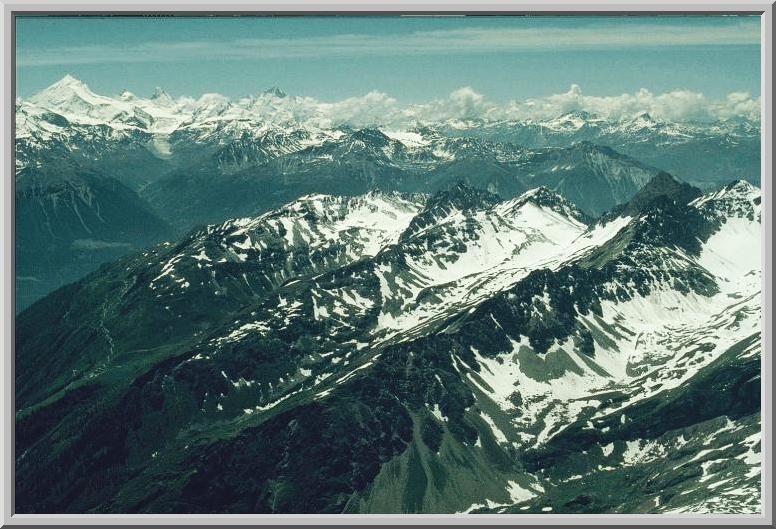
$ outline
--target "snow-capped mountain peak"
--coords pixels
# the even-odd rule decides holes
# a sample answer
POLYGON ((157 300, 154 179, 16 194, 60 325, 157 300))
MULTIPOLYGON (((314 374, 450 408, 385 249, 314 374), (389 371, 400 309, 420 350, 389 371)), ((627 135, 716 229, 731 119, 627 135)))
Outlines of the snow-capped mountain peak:
POLYGON ((135 94, 128 90, 124 89, 120 93, 118 97, 122 101, 128 102, 137 100, 137 96, 135 94))
POLYGON ((519 209, 529 202, 541 208, 551 210, 569 219, 585 224, 589 222, 588 217, 574 205, 557 192, 551 190, 545 186, 540 186, 524 193, 518 197, 504 203, 502 207, 508 210, 519 209))
POLYGON ((61 78, 61 79, 50 86, 47 90, 51 91, 55 91, 62 90, 67 88, 72 89, 81 89, 88 90, 88 86, 82 81, 69 74, 67 74, 61 78))
POLYGON ((426 203, 424 208, 417 216, 413 218, 408 227, 402 235, 402 239, 408 239, 432 227, 440 224, 443 220, 464 212, 491 207, 499 202, 498 196, 483 190, 471 187, 462 182, 458 182, 448 189, 439 191, 431 196, 426 203))
POLYGON ((150 99, 160 105, 165 106, 170 106, 174 104, 174 100, 165 90, 160 87, 156 87, 154 90, 150 99))
POLYGON ((29 98, 28 102, 43 109, 65 116, 69 120, 76 123, 93 124, 104 124, 113 123, 121 127, 125 126, 118 118, 131 110, 131 103, 96 94, 83 82, 67 74, 64 78, 40 92, 29 98))
POLYGON ((706 195, 697 201, 700 206, 705 200, 717 199, 738 200, 753 200, 761 196, 760 191, 756 186, 745 180, 735 180, 719 189, 717 192, 706 195))
POLYGON ((760 196, 760 190, 749 181, 739 179, 732 182, 724 188, 727 193, 740 196, 744 196, 748 198, 760 196))
POLYGON ((578 131, 587 126, 598 124, 605 121, 599 117, 588 112, 579 110, 565 113, 553 119, 546 120, 539 122, 542 126, 553 131, 560 132, 571 132, 578 131))
POLYGON ((274 86, 269 88, 264 91, 264 94, 272 96, 276 98, 283 98, 287 97, 287 93, 278 87, 274 86))
POLYGON ((736 180, 716 191, 708 193, 694 200, 691 205, 720 220, 726 220, 733 217, 744 218, 751 220, 757 219, 759 221, 761 213, 761 192, 757 187, 744 180, 736 180))
POLYGON ((68 74, 61 79, 42 91, 29 98, 31 102, 50 107, 54 109, 67 104, 77 98, 87 103, 104 103, 110 99, 96 94, 83 82, 75 78, 68 74))
POLYGON ((633 123, 637 123, 646 126, 655 126, 658 122, 647 112, 641 112, 636 114, 633 119, 633 123))

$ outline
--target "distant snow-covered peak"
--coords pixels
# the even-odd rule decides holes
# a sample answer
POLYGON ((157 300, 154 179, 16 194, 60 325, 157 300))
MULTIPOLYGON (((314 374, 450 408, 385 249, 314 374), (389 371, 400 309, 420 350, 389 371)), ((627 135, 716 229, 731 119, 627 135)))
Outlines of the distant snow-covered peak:
POLYGON ((558 132, 573 132, 582 129, 583 127, 600 123, 604 121, 603 119, 584 111, 575 111, 562 114, 558 117, 540 122, 543 127, 558 132))
POLYGON ((58 106, 66 104, 76 98, 89 103, 106 103, 110 98, 99 96, 90 90, 86 84, 70 75, 63 76, 63 78, 42 91, 29 98, 31 102, 43 105, 58 106))
POLYGON ((637 113, 634 117, 632 121, 646 124, 644 125, 651 124, 655 124, 659 122, 653 118, 647 111, 637 113))
POLYGON ((283 98, 287 97, 287 94, 281 89, 277 87, 274 86, 264 91, 264 95, 265 94, 278 98, 283 98))
POLYGON ((122 101, 128 102, 137 100, 137 96, 135 94, 128 90, 124 89, 120 93, 118 97, 122 101))
POLYGON ((417 131, 400 131, 381 128, 380 132, 391 139, 399 142, 408 148, 418 148, 427 146, 432 142, 417 131))
POLYGON ((82 81, 76 78, 69 74, 66 74, 63 78, 51 85, 47 90, 50 91, 57 91, 65 89, 74 89, 89 90, 87 85, 82 81))
POLYGON ((675 138, 687 137, 700 131, 701 130, 708 129, 708 125, 704 126, 697 123, 692 123, 688 122, 682 123, 669 121, 657 118, 645 111, 637 113, 631 118, 624 118, 613 122, 610 132, 624 134, 653 134, 675 138))
POLYGON ((159 87, 156 87, 150 99, 156 103, 163 106, 167 107, 171 106, 175 103, 172 97, 163 89, 159 87))
POLYGON ((51 112, 64 116, 70 122, 89 125, 110 124, 124 128, 123 118, 131 113, 133 101, 126 99, 116 99, 96 94, 84 83, 67 74, 59 81, 28 99, 29 103, 51 112))

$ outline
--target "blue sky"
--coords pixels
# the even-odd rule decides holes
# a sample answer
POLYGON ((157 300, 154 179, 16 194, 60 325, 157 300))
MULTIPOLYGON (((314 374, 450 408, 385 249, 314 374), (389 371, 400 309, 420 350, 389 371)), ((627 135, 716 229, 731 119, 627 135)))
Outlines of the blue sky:
POLYGON ((70 74, 84 81, 97 93, 118 94, 123 88, 145 96, 159 85, 175 96, 217 92, 229 96, 245 96, 276 85, 291 94, 311 96, 323 100, 337 100, 378 90, 408 104, 440 97, 467 85, 497 102, 566 92, 571 84, 579 84, 586 94, 614 95, 646 88, 656 93, 677 89, 693 90, 717 99, 734 90, 760 95, 760 17, 721 16, 665 17, 391 17, 229 17, 225 18, 17 17, 17 95, 27 96, 70 74))

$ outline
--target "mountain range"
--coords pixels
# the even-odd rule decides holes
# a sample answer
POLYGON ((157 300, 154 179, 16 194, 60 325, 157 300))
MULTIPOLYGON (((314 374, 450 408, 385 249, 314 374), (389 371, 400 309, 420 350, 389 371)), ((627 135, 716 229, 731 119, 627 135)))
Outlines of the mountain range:
POLYGON ((515 142, 530 148, 568 145, 573 142, 586 141, 610 148, 668 172, 705 190, 710 190, 726 183, 732 179, 744 179, 756 185, 760 185, 760 123, 741 118, 734 118, 712 122, 674 122, 654 117, 645 112, 639 113, 630 119, 610 120, 582 111, 572 111, 550 120, 486 123, 475 121, 471 123, 444 126, 442 131, 448 134, 470 136, 497 141, 515 142))
POLYGON ((378 187, 384 191, 431 194, 461 182, 511 199, 541 185, 560 194, 593 218, 631 199, 650 179, 664 169, 708 191, 735 177, 759 181, 759 124, 746 121, 707 123, 666 123, 642 114, 626 120, 607 120, 579 112, 544 121, 512 121, 452 120, 430 123, 417 120, 401 129, 378 123, 336 123, 306 109, 305 100, 274 89, 236 101, 216 94, 174 99, 160 88, 148 99, 125 91, 115 98, 96 94, 84 83, 68 75, 50 87, 16 104, 17 310, 119 256, 157 242, 175 239, 204 224, 219 223, 229 218, 259 215, 307 194, 360 195, 378 187), (103 219, 109 209, 114 219, 103 219))
MULTIPOLYGON (((59 513, 760 513, 761 198, 759 189, 740 179, 707 192, 609 149, 589 143, 529 149, 487 139, 411 133, 398 139, 376 128, 324 133, 324 141, 273 158, 302 166, 288 168, 289 182, 308 193, 288 200, 265 180, 266 211, 212 222, 110 262, 26 308, 16 318, 16 512, 59 513), (358 187, 356 175, 329 185, 339 193, 307 190, 302 175, 340 175, 349 164, 375 176, 358 187), (440 158, 462 159, 475 152, 463 182, 440 158), (612 198, 595 203, 599 190, 568 182, 576 175, 600 184, 612 198), (341 173, 311 170, 313 160, 338 161, 341 173), (417 185, 410 167, 424 167, 428 187, 417 185), (485 176, 486 160, 509 171, 485 176), (597 173, 562 168, 569 165, 601 168, 597 173), (575 190, 588 199, 574 202, 575 190)), ((207 154, 231 167, 272 150, 252 140, 207 154)), ((138 194, 162 186, 125 173, 115 179, 138 194)), ((161 231, 170 220, 138 206, 138 212, 161 231)), ((149 203, 160 204, 164 193, 148 191, 149 203)), ((97 120, 105 116, 79 106, 77 111, 97 120)), ((294 144, 288 134, 272 146, 294 144)), ((142 137, 140 125, 126 134, 142 137)))

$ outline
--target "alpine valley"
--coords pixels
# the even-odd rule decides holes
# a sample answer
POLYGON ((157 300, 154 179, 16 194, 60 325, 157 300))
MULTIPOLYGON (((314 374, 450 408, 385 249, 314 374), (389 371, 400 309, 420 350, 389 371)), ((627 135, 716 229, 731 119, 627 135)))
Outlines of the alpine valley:
POLYGON ((127 92, 109 99, 70 76, 16 105, 16 364, 16 513, 761 513, 761 220, 759 123, 739 119, 710 122, 667 122, 642 113, 613 120, 574 110, 548 120, 493 120, 464 114, 437 122, 409 113, 406 126, 331 121, 323 108, 275 89, 238 101, 215 95, 174 99, 161 90, 146 100, 127 92))

